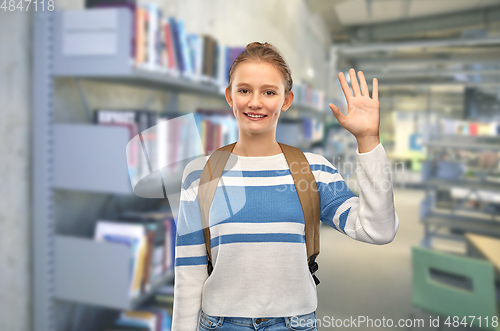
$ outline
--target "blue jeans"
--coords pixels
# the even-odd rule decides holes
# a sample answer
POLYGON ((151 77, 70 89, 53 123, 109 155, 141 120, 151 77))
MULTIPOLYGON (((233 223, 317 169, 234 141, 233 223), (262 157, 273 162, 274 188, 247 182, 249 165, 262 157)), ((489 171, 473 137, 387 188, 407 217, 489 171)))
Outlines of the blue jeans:
POLYGON ((242 317, 222 317, 207 315, 202 309, 199 328, 204 331, 209 330, 230 330, 253 331, 317 331, 316 322, 316 317, 315 312, 302 315, 287 317, 250 318, 242 317))

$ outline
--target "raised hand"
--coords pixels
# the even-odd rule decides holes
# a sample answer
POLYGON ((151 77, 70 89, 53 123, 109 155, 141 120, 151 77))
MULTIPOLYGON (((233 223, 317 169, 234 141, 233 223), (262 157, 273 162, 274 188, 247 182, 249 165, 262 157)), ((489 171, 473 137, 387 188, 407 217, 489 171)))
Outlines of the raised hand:
POLYGON ((352 93, 342 71, 338 76, 339 80, 348 104, 348 111, 347 115, 343 115, 337 107, 330 102, 329 106, 340 125, 353 134, 358 141, 358 148, 361 153, 370 151, 379 144, 379 136, 380 106, 378 100, 378 82, 376 78, 373 79, 373 87, 372 98, 370 98, 368 87, 364 75, 360 70, 358 73, 360 85, 357 80, 355 71, 352 67, 349 72, 350 76, 353 93, 352 93))

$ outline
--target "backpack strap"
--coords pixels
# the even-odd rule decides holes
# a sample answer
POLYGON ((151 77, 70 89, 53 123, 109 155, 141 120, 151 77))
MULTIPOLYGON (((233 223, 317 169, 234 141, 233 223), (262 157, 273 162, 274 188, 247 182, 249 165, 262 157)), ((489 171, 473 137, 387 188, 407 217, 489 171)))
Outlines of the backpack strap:
POLYGON ((305 223, 305 238, 309 269, 313 276, 317 286, 320 280, 313 274, 317 271, 318 266, 315 260, 319 253, 320 243, 319 245, 320 223, 320 203, 317 185, 315 178, 310 169, 310 165, 302 151, 298 148, 288 145, 282 143, 278 143, 283 151, 289 167, 303 211, 305 223))
POLYGON ((213 269, 211 253, 209 219, 209 213, 218 183, 228 159, 236 143, 236 142, 222 147, 213 152, 206 164, 201 174, 198 189, 198 198, 201 214, 202 224, 208 257, 208 274, 210 275, 213 269))
MULTIPOLYGON (((319 269, 315 259, 319 254, 320 206, 319 196, 316 181, 310 169, 310 165, 302 151, 295 147, 286 144, 278 143, 282 150, 289 166, 303 211, 305 223, 305 238, 309 269, 317 286, 321 281, 313 274, 319 269)), ((198 189, 198 196, 208 259, 207 269, 209 276, 213 269, 211 253, 209 221, 209 212, 218 183, 228 159, 236 142, 217 149, 210 157, 205 166, 201 174, 198 189)))

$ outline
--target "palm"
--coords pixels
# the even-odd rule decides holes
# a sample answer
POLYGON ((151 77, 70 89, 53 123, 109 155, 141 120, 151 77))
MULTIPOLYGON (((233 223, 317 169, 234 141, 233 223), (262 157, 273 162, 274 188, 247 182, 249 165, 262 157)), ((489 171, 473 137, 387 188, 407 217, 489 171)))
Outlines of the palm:
POLYGON ((338 77, 348 104, 348 114, 344 116, 335 105, 329 104, 335 117, 336 117, 340 125, 353 134, 357 138, 369 136, 379 136, 380 107, 378 100, 378 82, 375 78, 373 81, 373 94, 371 99, 370 97, 365 78, 362 72, 358 72, 360 82, 359 86, 354 69, 350 69, 350 74, 353 93, 351 91, 343 73, 339 73, 338 77))

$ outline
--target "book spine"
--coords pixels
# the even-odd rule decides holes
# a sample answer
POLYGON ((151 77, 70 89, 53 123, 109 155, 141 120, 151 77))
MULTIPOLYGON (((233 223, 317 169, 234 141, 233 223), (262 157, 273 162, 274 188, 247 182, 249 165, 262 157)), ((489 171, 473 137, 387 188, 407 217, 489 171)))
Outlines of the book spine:
POLYGON ((178 66, 179 73, 183 73, 185 71, 184 64, 181 53, 181 47, 180 45, 177 24, 176 20, 172 17, 170 17, 169 20, 170 24, 170 28, 172 32, 173 42, 174 40, 175 50, 176 62, 178 66))
POLYGON ((178 71, 177 67, 178 65, 176 61, 175 52, 175 45, 172 34, 171 24, 167 19, 166 21, 165 30, 166 30, 165 34, 166 34, 167 49, 169 61, 169 67, 170 71, 174 74, 178 71))
POLYGON ((180 45, 181 51, 181 55, 183 60, 184 68, 183 73, 185 77, 189 77, 189 79, 192 75, 192 66, 190 58, 190 53, 187 38, 184 27, 184 23, 183 20, 178 20, 177 23, 177 28, 180 45))
POLYGON ((149 60, 150 55, 149 52, 149 31, 151 27, 150 26, 150 20, 148 8, 146 5, 144 8, 143 14, 144 18, 144 35, 143 42, 144 60, 141 65, 143 68, 147 68, 147 64, 149 60))
POLYGON ((138 68, 142 62, 143 64, 145 60, 144 48, 145 28, 145 20, 144 9, 141 7, 137 7, 135 15, 136 17, 136 29, 135 33, 136 37, 135 58, 135 63, 138 68))
POLYGON ((148 230, 146 234, 146 245, 145 262, 143 268, 143 277, 141 281, 141 292, 145 292, 149 290, 150 286, 150 281, 151 273, 150 275, 151 268, 153 251, 154 247, 155 231, 148 230))
POLYGON ((148 69, 152 70, 155 69, 157 58, 156 42, 157 26, 157 8, 155 4, 149 3, 148 6, 148 14, 149 18, 148 31, 148 69))
POLYGON ((171 239, 170 235, 171 231, 171 226, 170 221, 168 218, 164 220, 165 226, 165 235, 164 233, 165 239, 164 247, 163 260, 163 272, 167 272, 170 268, 170 262, 171 256, 170 258, 171 251, 170 253, 171 247, 171 239))

